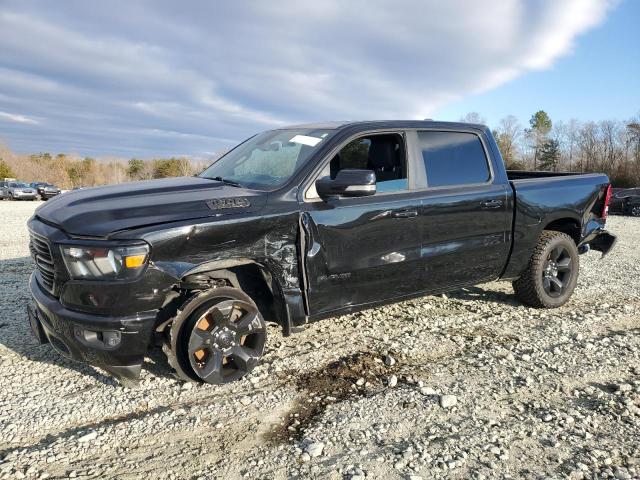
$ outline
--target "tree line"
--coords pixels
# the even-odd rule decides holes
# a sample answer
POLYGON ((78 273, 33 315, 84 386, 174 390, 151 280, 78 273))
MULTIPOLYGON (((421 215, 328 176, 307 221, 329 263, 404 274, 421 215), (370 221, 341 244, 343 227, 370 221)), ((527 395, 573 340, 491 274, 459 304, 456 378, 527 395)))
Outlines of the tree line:
POLYGON ((53 155, 47 152, 27 155, 14 153, 6 147, 0 146, 0 178, 14 178, 27 182, 46 182, 54 184, 64 189, 120 183, 128 181, 152 179, 193 175, 203 170, 211 162, 201 161, 195 161, 185 158, 165 158, 145 160, 135 158, 128 160, 117 158, 97 159, 89 157, 83 157, 61 153, 53 155))
MULTIPOLYGON (((533 170, 586 172, 605 172, 609 177, 615 187, 625 187, 640 186, 640 118, 633 118, 626 121, 609 120, 581 122, 573 119, 566 122, 560 121, 554 122, 543 109, 532 115, 527 126, 523 127, 513 114, 503 118, 492 131, 508 169, 518 170, 529 169, 533 170)), ((469 114, 460 120, 478 123, 484 123, 481 116, 476 112, 469 114)))

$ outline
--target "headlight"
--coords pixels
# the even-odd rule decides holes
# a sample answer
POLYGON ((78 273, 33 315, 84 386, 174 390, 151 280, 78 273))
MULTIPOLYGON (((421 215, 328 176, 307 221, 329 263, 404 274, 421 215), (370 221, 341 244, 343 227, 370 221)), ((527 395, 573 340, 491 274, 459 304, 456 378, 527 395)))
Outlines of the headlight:
POLYGON ((109 280, 132 279, 141 274, 148 261, 149 245, 142 245, 115 247, 83 246, 75 245, 62 245, 61 250, 64 261, 70 276, 74 279, 109 280))

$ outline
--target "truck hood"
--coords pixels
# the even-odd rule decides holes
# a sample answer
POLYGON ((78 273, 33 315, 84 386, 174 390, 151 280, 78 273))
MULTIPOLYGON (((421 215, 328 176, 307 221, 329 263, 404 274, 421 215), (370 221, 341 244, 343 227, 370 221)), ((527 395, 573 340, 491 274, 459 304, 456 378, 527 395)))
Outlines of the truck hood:
POLYGON ((115 232, 154 224, 254 211, 263 207, 266 202, 266 193, 230 186, 217 181, 195 177, 180 177, 167 179, 143 181, 76 190, 58 195, 36 209, 36 216, 44 221, 57 226, 71 235, 96 237, 106 237, 115 232))

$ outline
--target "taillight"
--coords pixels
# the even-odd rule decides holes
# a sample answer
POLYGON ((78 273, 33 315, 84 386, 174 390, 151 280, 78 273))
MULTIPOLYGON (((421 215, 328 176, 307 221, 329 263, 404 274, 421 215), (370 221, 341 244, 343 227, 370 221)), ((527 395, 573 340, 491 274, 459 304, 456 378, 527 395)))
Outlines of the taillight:
POLYGON ((606 219, 608 214, 609 206, 610 201, 612 196, 612 188, 610 183, 607 188, 601 216, 602 219, 606 219))

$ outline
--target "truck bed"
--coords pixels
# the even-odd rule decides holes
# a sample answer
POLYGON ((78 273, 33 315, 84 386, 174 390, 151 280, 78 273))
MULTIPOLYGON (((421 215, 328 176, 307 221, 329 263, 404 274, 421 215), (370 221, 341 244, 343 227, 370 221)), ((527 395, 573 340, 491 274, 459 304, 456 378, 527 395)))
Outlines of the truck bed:
POLYGON ((507 170, 507 176, 509 180, 541 179, 545 178, 554 177, 560 177, 575 176, 584 175, 583 173, 569 172, 534 171, 513 170, 507 170))
POLYGON ((606 175, 597 173, 576 173, 508 170, 507 174, 513 193, 515 204, 513 226, 513 245, 510 260, 502 278, 516 278, 525 267, 542 230, 550 228, 568 233, 578 242, 589 239, 595 231, 604 227, 604 221, 599 217, 603 208, 609 180, 606 175))

